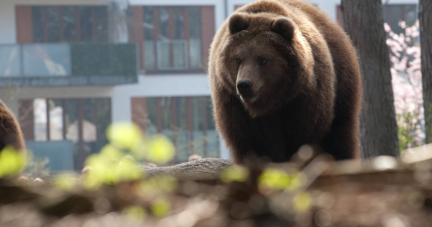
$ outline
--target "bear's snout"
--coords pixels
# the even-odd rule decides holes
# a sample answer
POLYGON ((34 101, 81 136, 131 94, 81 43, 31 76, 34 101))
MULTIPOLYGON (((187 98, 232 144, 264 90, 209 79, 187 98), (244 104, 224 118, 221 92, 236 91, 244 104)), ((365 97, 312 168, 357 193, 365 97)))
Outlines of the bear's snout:
POLYGON ((239 90, 240 95, 248 95, 252 93, 252 83, 248 80, 240 80, 237 84, 238 92, 239 90))
POLYGON ((254 101, 257 96, 257 93, 254 93, 253 89, 253 85, 251 81, 249 80, 240 80, 237 84, 237 91, 243 101, 249 103, 254 101))

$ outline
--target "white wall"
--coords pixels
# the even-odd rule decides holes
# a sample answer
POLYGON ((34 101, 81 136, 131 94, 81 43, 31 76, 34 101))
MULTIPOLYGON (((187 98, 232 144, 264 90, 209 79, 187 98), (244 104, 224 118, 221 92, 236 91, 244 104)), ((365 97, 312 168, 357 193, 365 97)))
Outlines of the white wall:
POLYGON ((192 96, 210 96, 210 91, 207 76, 203 74, 196 75, 172 75, 150 76, 139 76, 139 83, 131 85, 120 85, 112 87, 93 86, 91 87, 48 87, 40 88, 36 87, 16 88, 2 88, 0 91, 0 99, 4 100, 14 113, 17 114, 17 108, 13 108, 18 105, 18 100, 34 98, 80 98, 107 97, 112 98, 113 110, 113 121, 126 121, 131 120, 131 106, 130 97, 139 97, 192 96))
POLYGON ((131 108, 130 97, 164 97, 171 96, 169 97, 180 96, 210 96, 210 90, 207 75, 203 75, 172 75, 150 76, 139 76, 139 83, 134 85, 123 85, 114 87, 112 94, 113 102, 117 107, 113 109, 113 119, 116 121, 131 121, 131 108))

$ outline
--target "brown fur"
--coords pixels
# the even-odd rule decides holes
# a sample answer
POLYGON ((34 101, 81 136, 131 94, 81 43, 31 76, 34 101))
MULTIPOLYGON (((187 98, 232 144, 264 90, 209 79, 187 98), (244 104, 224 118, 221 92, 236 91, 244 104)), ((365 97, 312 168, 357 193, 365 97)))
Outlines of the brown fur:
POLYGON ((14 147, 16 150, 20 151, 24 151, 25 147, 24 138, 18 123, 11 112, 10 111, 5 104, 1 101, 0 102, 0 151, 6 146, 10 145, 14 147))
POLYGON ((216 35, 211 47, 209 66, 209 72, 216 125, 231 151, 235 163, 242 163, 248 155, 266 156, 275 162, 287 161, 304 144, 317 144, 338 160, 355 158, 359 156, 358 128, 362 86, 360 71, 355 50, 348 37, 340 27, 314 6, 299 0, 263 0, 252 3, 241 8, 226 21, 216 35), (249 99, 240 97, 236 84, 241 80, 249 80, 252 84, 252 92, 258 96, 249 99))

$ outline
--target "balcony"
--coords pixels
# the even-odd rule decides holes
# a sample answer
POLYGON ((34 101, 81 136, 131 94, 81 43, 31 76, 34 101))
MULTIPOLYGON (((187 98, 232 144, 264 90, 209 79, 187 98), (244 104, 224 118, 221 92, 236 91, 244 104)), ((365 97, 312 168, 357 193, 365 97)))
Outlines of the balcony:
POLYGON ((104 86, 137 83, 137 48, 135 44, 34 44, 10 45, 0 45, 0 87, 37 87, 60 86, 104 86))

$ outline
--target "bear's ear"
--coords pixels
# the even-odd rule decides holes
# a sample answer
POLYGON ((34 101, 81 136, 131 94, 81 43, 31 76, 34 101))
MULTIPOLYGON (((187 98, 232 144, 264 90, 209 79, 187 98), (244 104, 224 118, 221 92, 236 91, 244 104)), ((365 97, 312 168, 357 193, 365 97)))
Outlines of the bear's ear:
POLYGON ((235 14, 233 15, 232 15, 229 21, 229 30, 231 35, 232 35, 241 31, 246 30, 247 30, 250 24, 250 20, 245 15, 239 14, 235 14))
POLYGON ((273 22, 271 26, 271 31, 272 31, 279 34, 280 35, 285 39, 289 41, 290 41, 293 39, 294 31, 294 22, 290 19, 283 17, 279 17, 281 18, 278 18, 274 21, 273 22))

